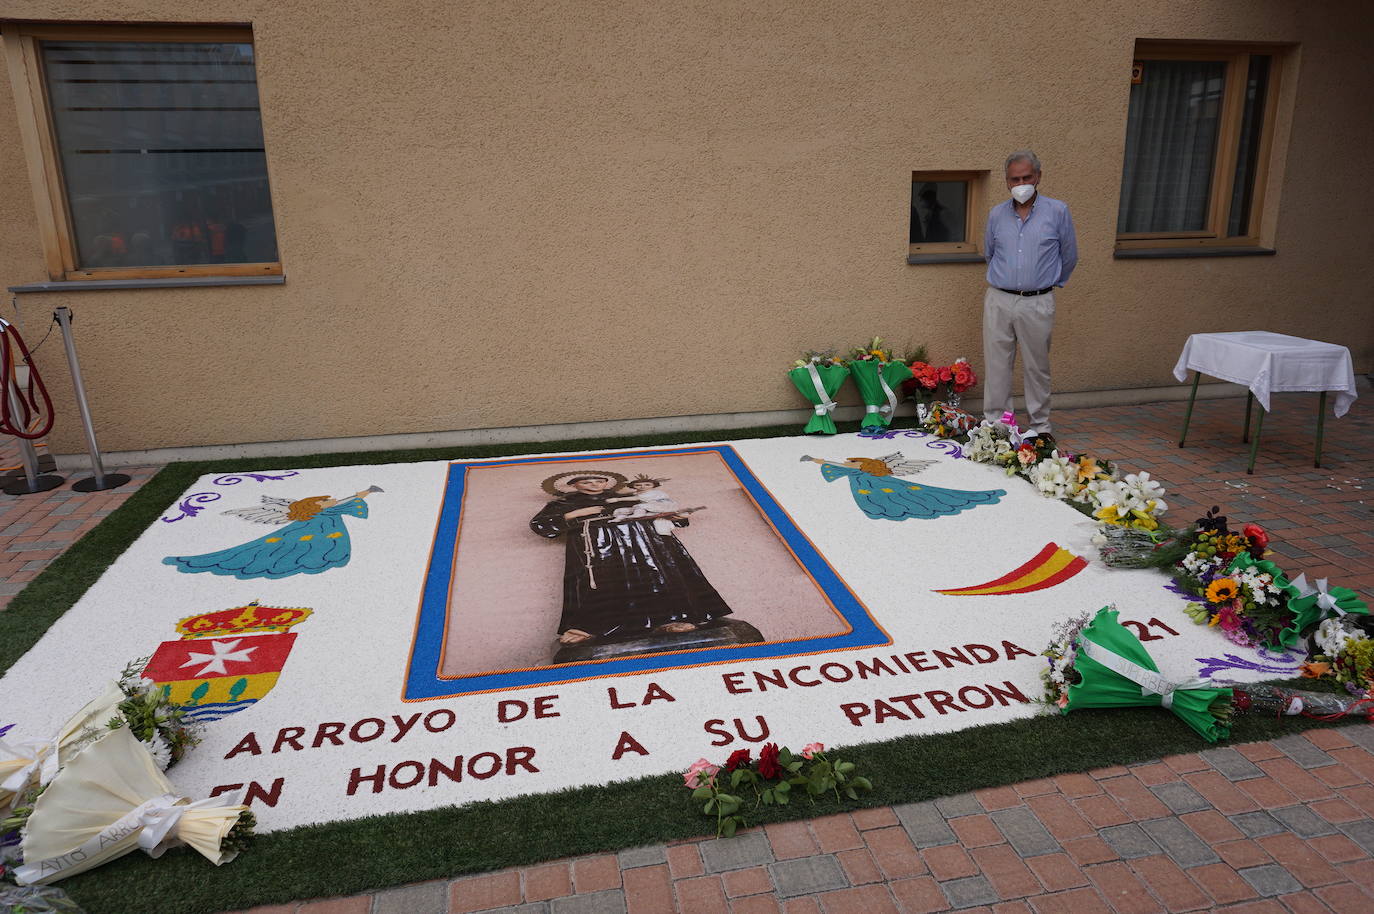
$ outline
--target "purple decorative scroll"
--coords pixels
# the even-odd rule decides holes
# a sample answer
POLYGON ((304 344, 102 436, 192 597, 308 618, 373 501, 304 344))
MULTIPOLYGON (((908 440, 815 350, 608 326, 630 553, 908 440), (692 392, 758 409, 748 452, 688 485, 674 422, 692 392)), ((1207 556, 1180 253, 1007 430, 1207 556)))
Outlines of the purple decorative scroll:
POLYGON ((216 485, 235 485, 246 479, 252 479, 258 481, 275 481, 299 475, 299 471, 286 471, 279 474, 255 473, 248 472, 240 474, 232 474, 216 477, 212 482, 216 485))
POLYGON ((194 517, 204 509, 204 505, 221 499, 220 493, 214 492, 193 493, 182 501, 178 507, 182 513, 173 517, 161 517, 162 522, 172 523, 188 517, 194 517))
MULTIPOLYGON (((920 429, 879 429, 875 427, 860 430, 859 437, 876 440, 885 440, 903 437, 908 438, 928 438, 932 437, 931 433, 920 429)), ((926 447, 939 451, 955 459, 966 459, 961 446, 952 440, 940 438, 935 438, 925 443, 926 447)))
POLYGON ((955 459, 966 459, 961 446, 953 441, 948 439, 936 438, 926 443, 926 447, 945 453, 955 459))
MULTIPOLYGON (((172 523, 187 517, 194 517, 202 511, 204 505, 218 500, 221 496, 214 492, 203 492, 190 495, 178 506, 182 513, 174 517, 161 517, 162 522, 172 523)), ((213 479, 211 483, 221 486, 229 486, 238 484, 246 479, 258 481, 273 481, 298 476, 299 471, 284 471, 276 474, 250 472, 223 475, 213 479)))
POLYGON ((12 724, 7 724, 9 725, 0 726, 0 737, 2 737, 10 730, 16 725, 12 724))
POLYGON ((1277 651, 1270 651, 1263 648, 1255 648, 1259 660, 1249 660, 1234 654, 1226 653, 1222 657, 1196 658, 1200 666, 1198 676, 1202 678, 1212 678, 1215 673, 1230 670, 1242 670, 1267 674, 1292 676, 1298 674, 1305 657, 1304 652, 1291 650, 1277 651))
POLYGON ((899 437, 927 437, 930 433, 917 429, 881 429, 877 427, 863 428, 858 433, 859 437, 875 439, 891 439, 899 437))

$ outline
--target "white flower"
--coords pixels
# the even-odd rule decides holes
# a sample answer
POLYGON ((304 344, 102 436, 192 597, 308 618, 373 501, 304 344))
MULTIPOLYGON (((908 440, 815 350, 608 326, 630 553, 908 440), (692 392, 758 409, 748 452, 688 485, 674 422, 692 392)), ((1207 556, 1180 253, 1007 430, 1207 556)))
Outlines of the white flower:
POLYGON ((1335 659, 1346 651, 1351 643, 1367 640, 1365 633, 1358 628, 1346 627, 1341 618, 1333 617, 1324 620, 1320 623, 1314 635, 1314 639, 1321 650, 1327 657, 1335 659))
POLYGON ((1029 472, 1029 478, 1043 494, 1063 499, 1075 493, 1078 485, 1076 464, 1071 463, 1067 458, 1059 456, 1057 449, 1048 457, 1034 465, 1029 472))
POLYGON ((155 732, 150 741, 142 741, 142 745, 147 748, 154 761, 160 770, 165 771, 171 763, 171 748, 161 735, 155 732))
POLYGON ((1190 552, 1182 561, 1183 567, 1191 574, 1197 577, 1220 566, 1222 560, 1216 557, 1209 557, 1197 552, 1190 552))
POLYGON ((1128 474, 1120 483, 1119 492, 1127 510, 1139 510, 1154 517, 1164 513, 1168 508, 1163 499, 1164 489, 1157 481, 1151 479, 1148 472, 1143 471, 1137 474, 1128 474))

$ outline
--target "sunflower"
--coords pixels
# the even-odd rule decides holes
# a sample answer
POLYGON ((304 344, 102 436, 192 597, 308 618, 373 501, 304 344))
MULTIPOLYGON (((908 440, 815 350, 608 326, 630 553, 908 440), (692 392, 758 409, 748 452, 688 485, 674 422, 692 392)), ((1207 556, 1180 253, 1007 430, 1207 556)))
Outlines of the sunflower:
POLYGON ((1239 593, 1239 585, 1233 580, 1229 578, 1218 578, 1208 585, 1206 592, 1207 599, 1213 603, 1225 603, 1235 599, 1239 593))

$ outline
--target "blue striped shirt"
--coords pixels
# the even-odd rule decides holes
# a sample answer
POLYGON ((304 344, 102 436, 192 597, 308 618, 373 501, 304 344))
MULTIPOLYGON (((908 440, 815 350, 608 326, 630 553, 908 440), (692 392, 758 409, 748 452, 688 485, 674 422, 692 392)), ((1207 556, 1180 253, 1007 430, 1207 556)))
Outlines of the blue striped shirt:
POLYGON ((1016 214, 1014 201, 1009 199, 993 208, 989 214, 985 236, 985 259, 988 263, 987 281, 990 286, 1004 289, 1031 291, 1065 285, 1078 260, 1075 232, 1067 204, 1059 200, 1037 195, 1027 218, 1023 223, 1016 214))

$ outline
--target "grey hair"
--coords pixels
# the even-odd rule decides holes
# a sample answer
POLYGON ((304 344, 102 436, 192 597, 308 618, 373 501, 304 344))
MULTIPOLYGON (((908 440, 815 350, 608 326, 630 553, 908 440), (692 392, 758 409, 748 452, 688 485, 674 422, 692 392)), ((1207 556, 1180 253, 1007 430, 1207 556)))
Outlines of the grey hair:
POLYGON ((1021 149, 1011 153, 1006 159, 1004 165, 1004 175, 1011 165, 1020 161, 1025 161, 1029 163, 1037 174, 1042 172, 1041 163, 1037 155, 1032 151, 1028 149, 1021 149))

